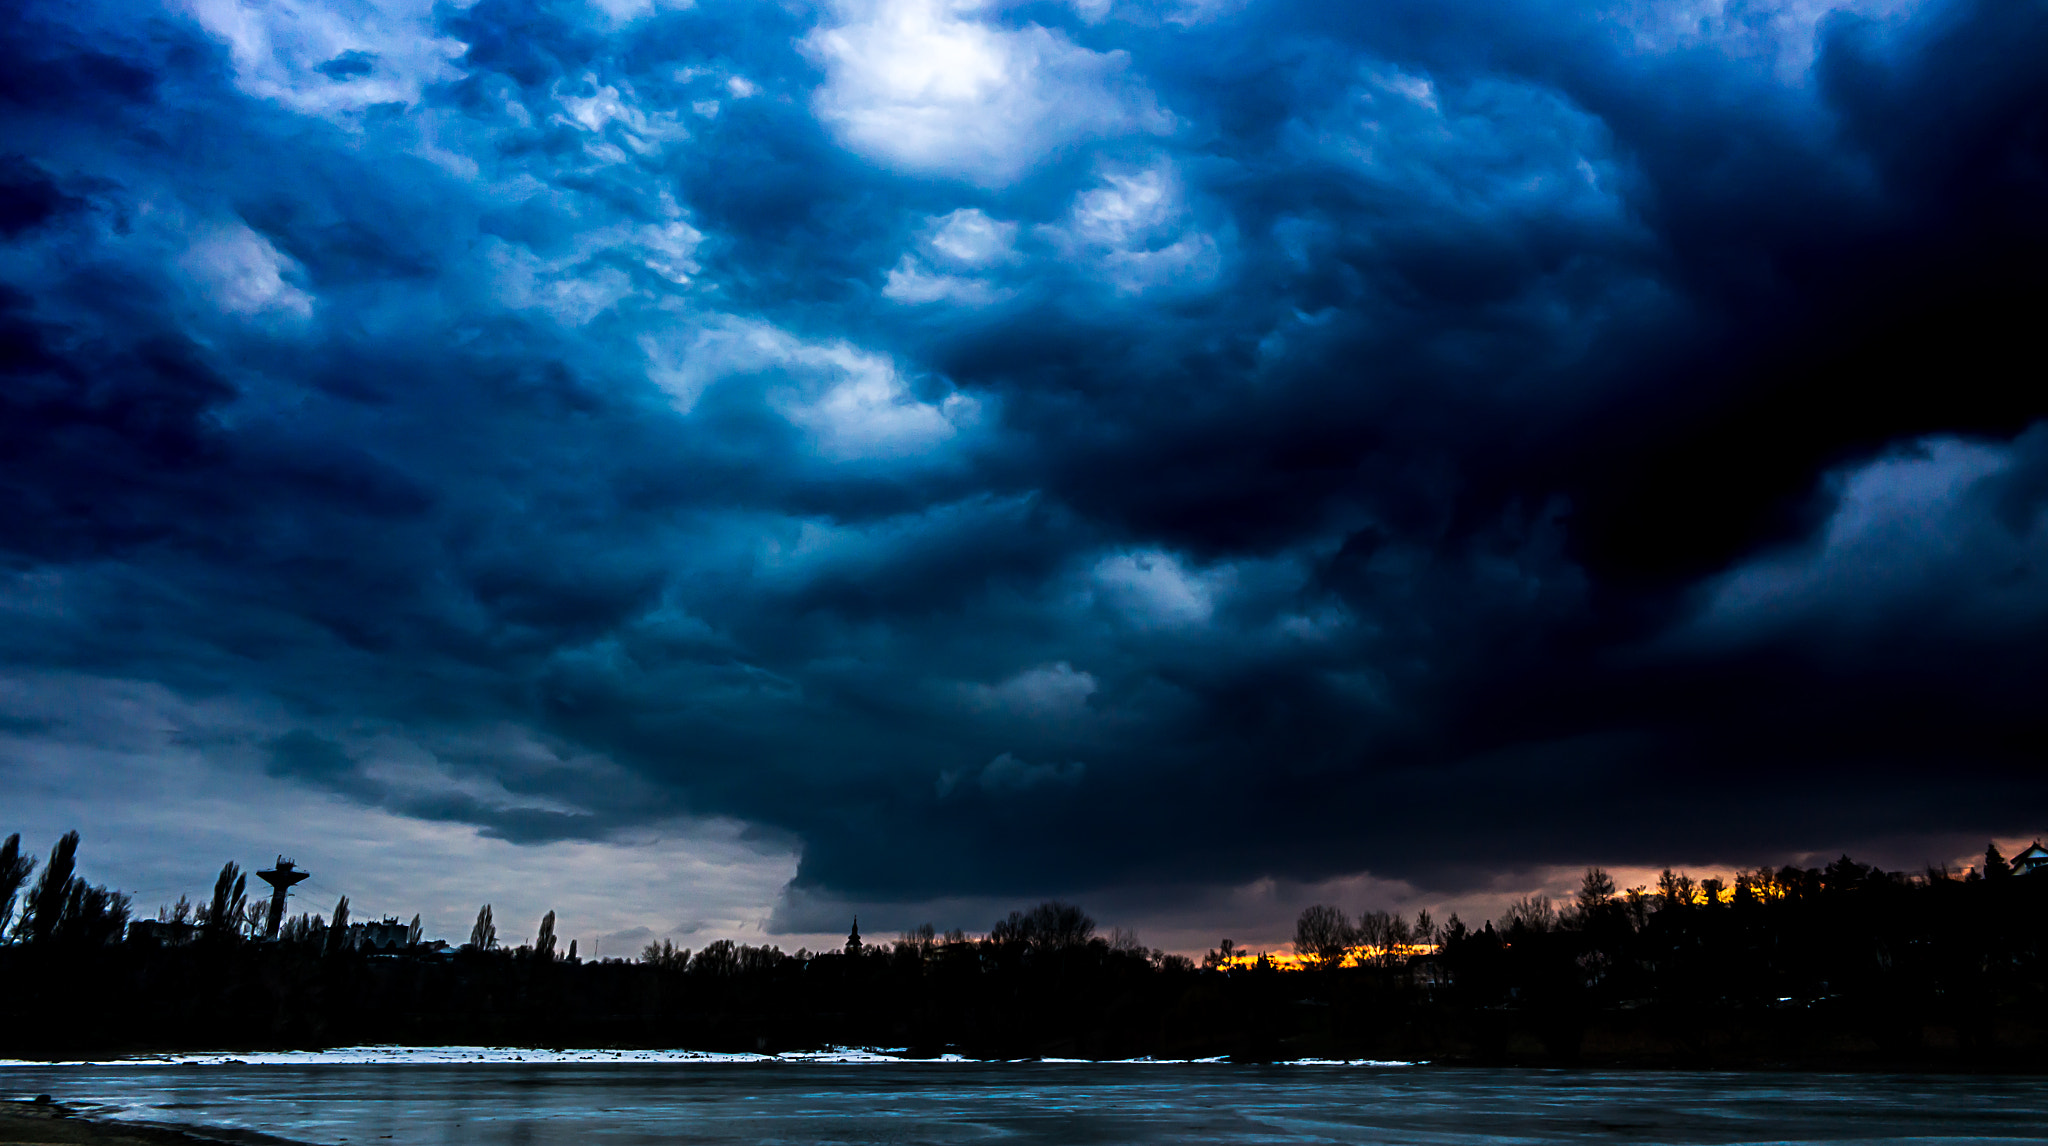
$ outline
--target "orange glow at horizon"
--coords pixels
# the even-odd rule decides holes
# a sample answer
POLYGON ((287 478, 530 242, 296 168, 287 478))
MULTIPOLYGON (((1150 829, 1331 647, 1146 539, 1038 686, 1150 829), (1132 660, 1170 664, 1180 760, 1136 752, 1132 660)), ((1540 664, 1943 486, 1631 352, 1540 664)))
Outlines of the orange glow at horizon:
MULTIPOLYGON (((1301 955, 1285 951, 1256 953, 1239 951, 1218 962, 1217 966, 1224 969, 1256 969, 1263 965, 1279 971, 1301 971, 1319 967, 1322 961, 1315 955, 1301 955)), ((1391 947, 1371 946, 1358 946, 1348 949, 1338 966, 1346 969, 1389 958, 1403 958, 1434 954, 1440 949, 1438 944, 1398 944, 1391 947)))

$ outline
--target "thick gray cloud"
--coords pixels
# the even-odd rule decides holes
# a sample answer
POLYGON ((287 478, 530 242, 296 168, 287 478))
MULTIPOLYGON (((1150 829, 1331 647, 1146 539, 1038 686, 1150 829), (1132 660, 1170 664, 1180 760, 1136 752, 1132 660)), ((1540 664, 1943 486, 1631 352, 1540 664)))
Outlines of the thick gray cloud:
MULTIPOLYGON (((469 825, 513 844, 621 840, 658 823, 739 823, 801 853, 780 925, 810 931, 839 903, 976 903, 1055 892, 1194 904, 1268 877, 1303 887, 1365 871, 1421 894, 1486 888, 1500 866, 1776 855, 1910 834, 2039 829, 2046 409, 2027 327, 2040 302, 2048 17, 2037 4, 1699 5, 978 3, 274 5, 167 5, 26 4, 0 57, 0 484, 7 672, 151 688, 244 713, 180 757, 425 825, 469 825)), ((7 789, 49 800, 60 753, 27 709, 6 757, 7 789)))

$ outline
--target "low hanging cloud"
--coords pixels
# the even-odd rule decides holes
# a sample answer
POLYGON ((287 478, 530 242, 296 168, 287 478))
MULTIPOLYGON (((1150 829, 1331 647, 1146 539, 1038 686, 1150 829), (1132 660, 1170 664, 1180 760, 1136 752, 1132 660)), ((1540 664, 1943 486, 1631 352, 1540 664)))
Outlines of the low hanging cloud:
POLYGON ((335 824, 326 870, 402 899, 408 863, 429 872, 439 926, 558 860, 595 936, 822 934, 846 918, 979 927, 1015 898, 1082 895, 1178 935, 1204 910, 1285 917, 1286 898, 1340 885, 1396 903, 1486 903, 1585 863, 1758 862, 1857 845, 1884 855, 2039 832, 2046 406, 2025 370, 2041 298, 2048 22, 2037 6, 1979 0, 1783 5, 870 3, 125 4, 35 1, 0 49, 0 690, 0 800, 35 831, 78 825, 113 883, 172 898, 230 850, 251 861, 335 824), (693 872, 631 912, 588 874, 627 855, 693 872), (162 831, 184 823, 200 860, 167 871, 162 831))
POLYGON ((1060 763, 1028 763, 1005 751, 969 777, 954 771, 941 772, 936 791, 941 799, 951 795, 962 783, 970 780, 984 792, 1000 797, 1007 793, 1024 793, 1041 788, 1079 785, 1085 776, 1087 766, 1079 761, 1060 763))
POLYGON ((1926 639, 1912 630, 1945 629, 1969 641, 1998 641, 2002 631, 2039 625, 2048 602, 2038 583, 2048 557, 2048 519, 2029 503, 2040 483, 2048 428, 2038 427, 2008 445, 1940 438, 1910 443, 1824 480, 1833 496, 1833 511, 1810 539, 1731 570, 1708 590, 1706 607, 1685 633, 1694 641, 1737 644, 1783 640, 1789 634, 1819 632, 1825 645, 1895 638, 1926 639))

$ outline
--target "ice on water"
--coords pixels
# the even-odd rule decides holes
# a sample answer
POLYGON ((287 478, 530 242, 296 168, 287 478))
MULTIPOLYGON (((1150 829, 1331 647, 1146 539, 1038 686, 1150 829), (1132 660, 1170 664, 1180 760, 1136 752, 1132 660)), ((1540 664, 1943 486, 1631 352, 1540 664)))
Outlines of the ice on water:
POLYGON ((667 1051, 358 1047, 315 1053, 182 1055, 75 1064, 0 1064, 0 1095, 47 1094, 101 1117, 256 1131, 304 1143, 418 1142, 452 1146, 622 1146, 832 1143, 836 1146, 967 1146, 999 1136, 1012 1146, 1073 1146, 1077 1143, 1398 1143, 1404 1146, 1491 1146, 1595 1141, 1707 1146, 1741 1143, 2039 1143, 2048 1120, 2048 1079, 2004 1076, 1483 1069, 1326 1060, 1260 1065, 1213 1061, 1032 1062, 908 1059, 899 1048, 848 1048, 770 1055, 667 1051))

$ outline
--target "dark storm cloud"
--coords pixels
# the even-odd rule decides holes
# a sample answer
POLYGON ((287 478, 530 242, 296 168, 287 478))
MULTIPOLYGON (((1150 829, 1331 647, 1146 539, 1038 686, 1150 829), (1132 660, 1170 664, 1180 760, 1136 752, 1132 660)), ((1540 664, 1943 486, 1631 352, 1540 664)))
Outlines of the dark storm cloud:
POLYGON ((333 79, 344 80, 368 75, 375 70, 375 54, 358 50, 349 50, 318 66, 314 70, 333 79))
POLYGON ((81 202, 60 190, 54 183, 19 156, 0 157, 0 236, 12 238, 28 230, 42 225, 80 206, 81 202))
POLYGON ((415 818, 471 823, 515 841, 596 837, 666 816, 726 814, 802 841, 795 905, 1322 877, 1361 870, 1456 888, 1494 865, 1796 851, 1889 833, 2023 829, 2041 797, 2045 455, 2035 339, 2048 174, 2048 15, 2036 4, 1932 3, 1890 18, 1758 10, 1750 24, 1663 8, 1445 4, 963 9, 914 3, 618 9, 488 0, 470 7, 213 27, 181 15, 31 5, 4 52, 0 291, 11 662, 274 701, 290 729, 259 736, 270 773, 415 818), (518 749, 471 733, 523 728, 518 749))

